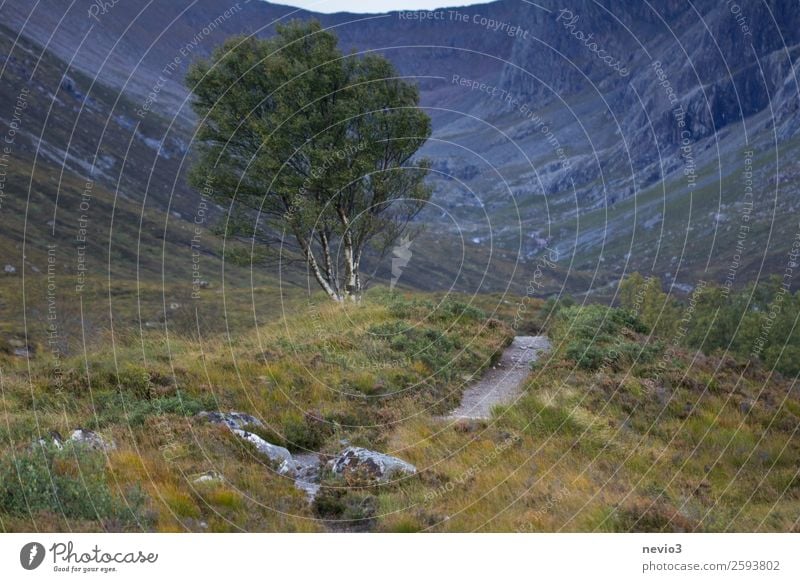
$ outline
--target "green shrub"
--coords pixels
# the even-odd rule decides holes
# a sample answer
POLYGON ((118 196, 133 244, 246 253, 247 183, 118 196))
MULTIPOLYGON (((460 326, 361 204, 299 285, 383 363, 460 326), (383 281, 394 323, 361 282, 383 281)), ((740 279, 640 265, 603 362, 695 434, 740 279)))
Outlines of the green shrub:
POLYGON ((146 399, 151 397, 151 385, 150 374, 144 368, 131 364, 126 364, 120 369, 118 377, 120 389, 127 392, 137 399, 146 399))
POLYGON ((37 446, 31 451, 0 459, 0 512, 18 516, 27 516, 40 512, 49 512, 71 519, 97 520, 127 526, 135 525, 146 526, 146 520, 143 514, 144 496, 139 489, 128 491, 123 500, 113 495, 106 476, 105 461, 103 454, 72 443, 65 443, 62 450, 47 446, 37 446))
POLYGON ((607 366, 610 370, 618 370, 636 363, 648 364, 661 352, 660 343, 649 344, 641 343, 635 335, 644 333, 648 330, 645 325, 629 311, 597 305, 570 306, 559 310, 553 330, 554 341, 565 344, 563 355, 568 359, 575 361, 579 368, 589 371, 595 371, 607 366))

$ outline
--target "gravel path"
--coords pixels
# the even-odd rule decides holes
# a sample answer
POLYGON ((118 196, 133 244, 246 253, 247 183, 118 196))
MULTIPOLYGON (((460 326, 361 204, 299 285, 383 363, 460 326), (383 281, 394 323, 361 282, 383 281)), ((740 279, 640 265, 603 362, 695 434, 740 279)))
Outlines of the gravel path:
POLYGON ((503 353, 498 363, 485 373, 483 377, 465 390, 460 406, 444 418, 451 419, 488 419, 493 406, 511 402, 520 392, 521 386, 530 371, 530 364, 538 359, 540 353, 550 348, 550 342, 546 336, 516 336, 511 344, 503 353))

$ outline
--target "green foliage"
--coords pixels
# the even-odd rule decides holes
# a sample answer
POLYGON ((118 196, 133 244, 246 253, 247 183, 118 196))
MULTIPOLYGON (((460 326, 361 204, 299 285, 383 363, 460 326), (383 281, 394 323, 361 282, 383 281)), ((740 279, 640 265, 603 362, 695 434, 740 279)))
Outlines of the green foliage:
POLYGON ((575 302, 573 298, 567 294, 563 296, 557 296, 549 297, 544 303, 540 309, 539 315, 542 321, 551 326, 555 321, 555 317, 561 309, 574 306, 575 302))
POLYGON ((145 498, 139 489, 128 490, 123 500, 113 495, 105 473, 105 461, 102 454, 72 443, 65 443, 62 451, 54 447, 37 445, 32 451, 3 458, 0 462, 0 512, 18 516, 28 516, 41 512, 49 512, 71 519, 97 520, 122 526, 145 525, 143 510, 145 498))
POLYGON ((434 370, 440 370, 452 363, 452 359, 455 351, 461 348, 461 340, 454 334, 446 334, 433 327, 410 327, 404 322, 392 322, 371 327, 370 332, 386 339, 392 350, 403 357, 421 361, 434 370))
POLYGON ((567 359, 575 361, 579 368, 586 370, 593 371, 606 367, 615 370, 634 363, 648 363, 654 359, 659 350, 659 345, 641 344, 635 335, 647 332, 646 326, 629 311, 596 305, 566 307, 559 310, 553 330, 554 341, 563 345, 564 355, 567 359))
POLYGON ((774 276, 736 292, 716 285, 698 286, 689 298, 682 302, 669 298, 661 290, 657 279, 646 279, 635 273, 621 284, 621 303, 630 310, 639 310, 641 320, 658 335, 673 342, 703 351, 708 354, 727 352, 741 360, 760 360, 767 366, 787 375, 800 374, 800 332, 794 326, 800 315, 800 293, 792 294, 783 287, 781 277, 774 276))
POLYGON ((370 492, 370 487, 364 486, 357 486, 339 477, 328 475, 323 478, 323 484, 313 503, 314 514, 324 519, 333 519, 345 522, 343 525, 348 529, 359 530, 369 529, 372 525, 378 508, 378 498, 370 492))
POLYGON ((680 303, 662 291, 660 279, 653 277, 644 278, 638 273, 634 273, 623 281, 620 286, 619 295, 622 306, 637 317, 650 331, 664 337, 674 335, 680 318, 680 303))
POLYGON ((132 395, 134 398, 145 399, 150 397, 151 381, 149 372, 141 367, 131 364, 125 364, 119 372, 119 383, 120 389, 125 391, 132 395))
POLYGON ((379 253, 386 252, 407 229, 408 223, 422 208, 432 192, 424 183, 429 163, 412 159, 431 132, 429 117, 419 108, 419 90, 401 78, 387 59, 374 53, 363 57, 341 54, 336 36, 316 22, 294 22, 276 27, 277 35, 264 41, 252 36, 231 38, 215 51, 210 60, 197 62, 188 71, 186 81, 194 96, 193 106, 198 118, 198 158, 189 175, 190 182, 208 196, 233 208, 233 218, 226 226, 228 235, 238 234, 268 244, 276 241, 275 232, 288 231, 296 241, 294 249, 308 264, 323 289, 334 298, 360 293, 359 262, 366 245, 373 243, 379 253))

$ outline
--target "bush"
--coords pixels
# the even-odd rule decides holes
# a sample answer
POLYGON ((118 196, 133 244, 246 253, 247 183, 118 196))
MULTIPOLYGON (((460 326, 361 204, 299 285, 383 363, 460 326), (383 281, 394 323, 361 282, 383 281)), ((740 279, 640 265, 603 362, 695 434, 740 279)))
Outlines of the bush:
POLYGON ((627 310, 594 305, 569 307, 559 310, 553 332, 553 336, 556 342, 565 344, 564 355, 567 359, 574 360, 579 368, 589 371, 595 371, 607 366, 612 370, 618 370, 635 363, 648 363, 654 360, 661 349, 660 344, 644 344, 635 336, 648 330, 640 320, 627 310))
POLYGON ((105 473, 105 460, 102 454, 71 443, 66 443, 61 451, 54 447, 36 445, 35 450, 0 460, 0 511, 14 516, 28 516, 41 512, 49 512, 70 519, 97 520, 126 526, 135 525, 144 526, 146 521, 142 513, 145 497, 139 489, 133 489, 122 499, 112 495, 105 473))

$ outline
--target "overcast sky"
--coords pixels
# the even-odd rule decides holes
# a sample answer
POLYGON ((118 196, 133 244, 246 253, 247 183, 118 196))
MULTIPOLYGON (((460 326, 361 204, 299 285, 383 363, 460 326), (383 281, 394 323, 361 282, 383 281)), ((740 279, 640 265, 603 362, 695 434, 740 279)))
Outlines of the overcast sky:
POLYGON ((479 0, 475 1, 465 0, 273 0, 273 3, 301 7, 313 11, 326 13, 343 11, 359 13, 377 13, 395 10, 428 10, 436 8, 469 5, 486 3, 491 0, 479 0))

